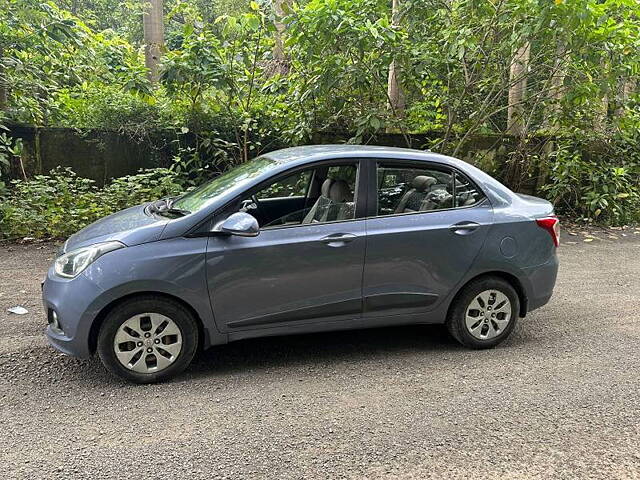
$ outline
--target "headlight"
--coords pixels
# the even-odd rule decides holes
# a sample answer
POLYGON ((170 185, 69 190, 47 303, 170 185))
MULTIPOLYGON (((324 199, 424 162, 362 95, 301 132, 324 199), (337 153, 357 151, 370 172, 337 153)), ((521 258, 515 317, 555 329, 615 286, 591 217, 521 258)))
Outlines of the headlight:
POLYGON ((74 278, 83 271, 94 261, 102 255, 109 252, 125 247, 125 245, 117 241, 111 241, 77 249, 67 253, 57 258, 54 264, 54 270, 57 275, 68 278, 74 278))

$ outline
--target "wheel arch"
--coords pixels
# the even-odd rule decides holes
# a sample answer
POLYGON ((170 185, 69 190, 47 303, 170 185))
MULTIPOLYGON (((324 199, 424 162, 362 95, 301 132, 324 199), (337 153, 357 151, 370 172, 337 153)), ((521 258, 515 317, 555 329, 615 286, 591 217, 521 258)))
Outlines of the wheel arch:
POLYGON ((198 350, 201 351, 205 345, 209 344, 205 338, 208 334, 208 330, 204 328, 204 324, 197 311, 189 303, 178 297, 164 292, 154 291, 141 291, 128 294, 113 300, 101 309, 92 323, 89 333, 88 342, 90 354, 94 354, 97 350, 98 335, 103 322, 109 313, 116 307, 124 302, 137 297, 141 298, 146 297, 161 297, 179 304, 185 308, 194 316, 198 330, 198 350))
POLYGON ((528 300, 525 289, 520 280, 514 275, 504 271, 495 270, 481 273, 469 279, 459 287, 452 299, 447 310, 447 318, 449 312, 455 303, 455 301, 466 286, 470 283, 484 277, 497 277, 502 279, 509 283, 515 290, 518 296, 520 307, 519 315, 522 319, 526 316, 528 308, 528 300))

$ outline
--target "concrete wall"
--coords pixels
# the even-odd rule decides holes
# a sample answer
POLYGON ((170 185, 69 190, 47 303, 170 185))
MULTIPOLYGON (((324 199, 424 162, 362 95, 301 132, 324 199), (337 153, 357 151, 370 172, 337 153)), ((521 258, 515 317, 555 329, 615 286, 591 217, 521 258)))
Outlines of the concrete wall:
MULTIPOLYGON (((170 137, 159 134, 141 141, 137 141, 124 134, 113 131, 100 131, 80 132, 73 129, 61 128, 36 128, 29 126, 12 126, 9 133, 14 137, 23 139, 24 149, 23 161, 27 174, 44 174, 58 166, 69 166, 80 176, 93 179, 101 186, 111 178, 135 173, 141 168, 151 168, 169 165, 173 152, 173 146, 170 137)), ((11 175, 17 179, 21 174, 14 164, 11 175)))
MULTIPOLYGON (((66 128, 38 128, 17 125, 9 128, 11 136, 23 139, 25 150, 23 161, 28 175, 45 174, 57 166, 69 166, 80 176, 93 179, 100 186, 112 178, 136 173, 139 169, 169 166, 176 149, 175 133, 169 131, 157 133, 142 139, 135 139, 123 133, 103 130, 83 132, 66 128)), ((532 193, 539 187, 541 175, 537 168, 529 166, 523 171, 516 155, 519 143, 514 137, 493 135, 477 135, 466 139, 458 153, 458 157, 483 169, 517 190, 532 193)), ((368 139, 367 143, 381 145, 427 149, 439 139, 438 132, 426 134, 413 134, 407 137, 401 134, 390 134, 384 133, 368 139)), ((348 133, 333 132, 315 134, 309 143, 322 144, 347 142, 352 135, 348 133)), ((528 152, 541 151, 546 139, 541 138, 528 143, 528 152)), ((9 174, 18 179, 22 172, 15 164, 9 174)))

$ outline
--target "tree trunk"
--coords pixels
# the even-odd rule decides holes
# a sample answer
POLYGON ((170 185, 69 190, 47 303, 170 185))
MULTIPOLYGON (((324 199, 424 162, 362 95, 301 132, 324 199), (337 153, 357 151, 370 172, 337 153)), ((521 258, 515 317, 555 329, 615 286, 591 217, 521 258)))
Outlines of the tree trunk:
POLYGON ((284 5, 290 6, 290 0, 274 0, 274 8, 276 16, 274 23, 276 29, 275 34, 275 42, 273 50, 274 65, 269 69, 271 74, 279 74, 284 75, 288 73, 289 69, 289 59, 284 50, 284 42, 283 38, 286 27, 281 20, 285 13, 284 5))
POLYGON ((143 14, 143 27, 145 47, 145 65, 148 71, 147 75, 150 81, 154 84, 158 82, 159 78, 159 63, 164 43, 163 5, 163 0, 149 0, 148 6, 143 14))
POLYGON ((4 84, 0 83, 0 111, 6 111, 8 106, 7 96, 7 92, 6 88, 4 84))
POLYGON ((516 51, 512 59, 510 67, 508 98, 507 125, 507 133, 512 135, 521 137, 525 135, 524 108, 524 101, 526 97, 528 68, 531 44, 527 41, 516 51))
POLYGON ((551 105, 552 115, 548 117, 547 126, 557 130, 559 127, 558 119, 562 112, 562 107, 561 103, 564 93, 564 84, 566 76, 566 54, 567 56, 566 46, 563 40, 558 40, 556 44, 556 56, 554 62, 554 69, 550 80, 551 86, 549 94, 549 98, 551 105))
POLYGON ((546 184, 549 173, 549 163, 552 155, 556 148, 556 142, 553 135, 557 135, 560 128, 559 118, 562 113, 562 107, 561 103, 564 93, 564 84, 566 76, 566 60, 567 54, 566 45, 563 39, 557 39, 556 44, 556 51, 552 74, 550 80, 550 89, 548 95, 550 106, 550 115, 546 116, 543 122, 548 131, 549 136, 543 145, 542 150, 542 160, 538 165, 538 174, 535 192, 539 192, 544 184, 546 184))
POLYGON ((622 117, 625 113, 626 109, 626 105, 629 100, 631 95, 636 91, 637 85, 637 79, 633 77, 622 78, 619 87, 617 102, 617 107, 614 113, 617 118, 622 117))
MULTIPOLYGON (((608 117, 609 103, 609 90, 607 84, 607 89, 603 92, 599 104, 595 101, 597 107, 594 118, 594 129, 601 132, 606 130, 608 117)), ((610 71, 610 63, 608 58, 604 58, 600 61, 601 71, 604 78, 608 78, 610 71)))
POLYGON ((3 59, 4 55, 4 51, 0 48, 0 112, 6 111, 8 107, 8 99, 6 83, 4 77, 5 72, 4 69, 3 59))
MULTIPOLYGON (((404 96, 400 80, 400 68, 395 58, 390 64, 388 74, 388 89, 387 93, 388 97, 389 107, 395 117, 400 118, 404 117, 404 111, 405 107, 404 96)), ((400 23, 400 0, 392 0, 392 27, 398 27, 400 23)))

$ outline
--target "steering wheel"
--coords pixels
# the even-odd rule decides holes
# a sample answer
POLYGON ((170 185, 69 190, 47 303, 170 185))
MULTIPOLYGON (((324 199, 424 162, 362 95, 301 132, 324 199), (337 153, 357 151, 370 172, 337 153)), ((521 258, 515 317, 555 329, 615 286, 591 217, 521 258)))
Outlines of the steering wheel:
POLYGON ((248 199, 242 201, 242 207, 241 205, 240 211, 245 212, 245 213, 251 210, 257 210, 259 207, 259 201, 255 194, 248 199))

